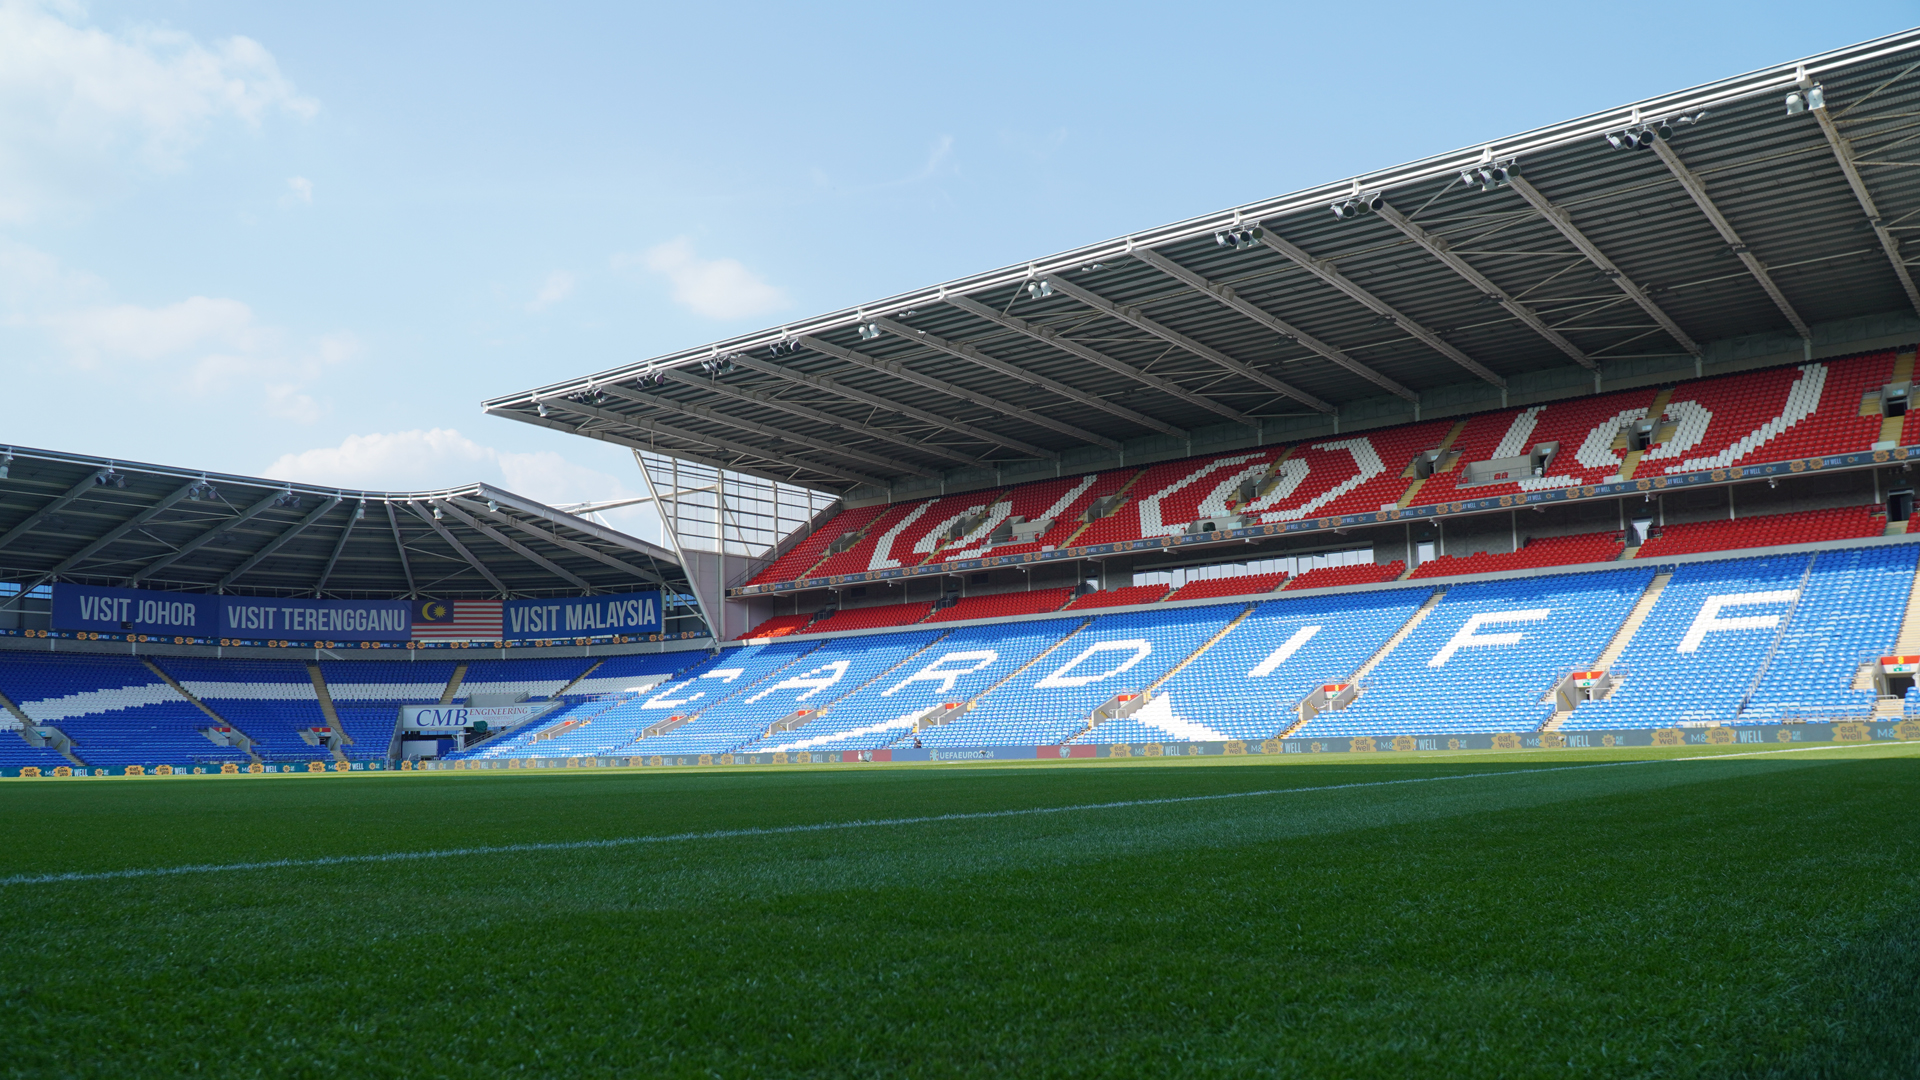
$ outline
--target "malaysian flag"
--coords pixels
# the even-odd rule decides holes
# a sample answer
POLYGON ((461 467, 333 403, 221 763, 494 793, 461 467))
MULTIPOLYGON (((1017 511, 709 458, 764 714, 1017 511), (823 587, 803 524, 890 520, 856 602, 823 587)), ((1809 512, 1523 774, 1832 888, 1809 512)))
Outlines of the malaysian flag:
POLYGON ((412 638, 418 641, 467 641, 500 639, 502 631, 502 601, 445 601, 425 600, 414 603, 412 614, 412 638))

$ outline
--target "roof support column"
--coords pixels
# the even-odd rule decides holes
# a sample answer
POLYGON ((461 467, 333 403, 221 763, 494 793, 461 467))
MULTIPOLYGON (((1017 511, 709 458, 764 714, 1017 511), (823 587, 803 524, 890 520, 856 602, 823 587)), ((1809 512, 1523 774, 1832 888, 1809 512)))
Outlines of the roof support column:
MULTIPOLYGON (((708 627, 711 638, 716 648, 724 636, 724 613, 713 606, 708 591, 703 588, 695 568, 688 560, 681 544, 675 519, 678 511, 676 498, 674 515, 669 516, 643 456, 636 449, 634 457, 661 521, 663 529, 687 578, 703 621, 708 627)), ((663 596, 662 613, 662 632, 665 633, 665 600, 663 596)), ((724 547, 724 535, 718 541, 724 547)))
MULTIPOLYGON (((1916 312, 1920 312, 1920 293, 1900 252, 1900 242, 1888 229, 1854 162, 1855 154, 1850 140, 1842 136, 1824 104, 1820 107, 1808 110, 1816 117, 1841 169, 1889 259, 1894 272, 1916 312)), ((1799 82, 1802 89, 1813 86, 1812 79, 1803 77, 1799 82)))

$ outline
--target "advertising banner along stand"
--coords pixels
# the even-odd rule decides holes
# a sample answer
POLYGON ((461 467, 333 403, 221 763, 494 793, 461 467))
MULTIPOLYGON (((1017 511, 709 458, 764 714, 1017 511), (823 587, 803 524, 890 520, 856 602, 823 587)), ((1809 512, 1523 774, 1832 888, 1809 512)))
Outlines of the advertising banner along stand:
POLYGON ((558 700, 505 705, 481 706, 440 705, 401 706, 401 727, 406 732, 435 732, 446 733, 464 731, 484 723, 487 731, 499 731, 519 726, 546 714, 563 704, 558 700))

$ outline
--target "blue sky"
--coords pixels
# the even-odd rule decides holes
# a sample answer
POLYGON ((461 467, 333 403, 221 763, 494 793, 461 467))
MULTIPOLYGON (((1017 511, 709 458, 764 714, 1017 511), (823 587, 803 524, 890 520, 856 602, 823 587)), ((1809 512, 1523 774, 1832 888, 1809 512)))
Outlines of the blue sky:
POLYGON ((247 4, 187 0, 86 4, 0 1, 0 367, 8 394, 0 442, 349 486, 418 488, 486 479, 556 503, 623 496, 639 487, 632 460, 610 447, 481 415, 479 400, 1471 143, 1904 28, 1920 20, 1920 4, 1401 4, 537 5, 247 4))

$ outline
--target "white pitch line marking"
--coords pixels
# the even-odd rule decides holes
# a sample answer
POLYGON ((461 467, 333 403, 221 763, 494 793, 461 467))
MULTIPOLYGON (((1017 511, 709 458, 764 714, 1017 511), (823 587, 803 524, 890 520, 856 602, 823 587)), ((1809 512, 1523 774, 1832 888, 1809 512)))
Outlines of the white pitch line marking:
POLYGON ((1822 746, 1677 758, 1656 758, 1515 770, 1185 796, 897 818, 689 832, 591 840, 510 844, 433 850, 149 868, 8 876, 0 879, 0 886, 95 882, 258 870, 316 868, 343 865, 390 863, 516 853, 580 851, 705 840, 776 836, 816 832, 981 820, 1290 795, 1450 781, 1508 777, 1688 761, 1710 761, 1821 749, 1853 749, 1870 744, 1822 746))

